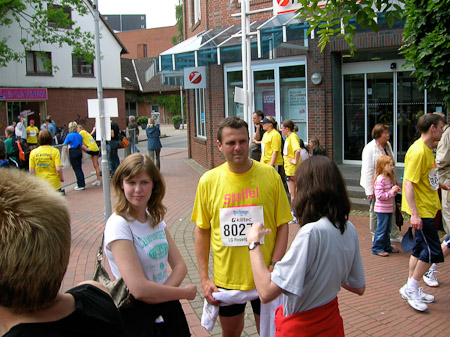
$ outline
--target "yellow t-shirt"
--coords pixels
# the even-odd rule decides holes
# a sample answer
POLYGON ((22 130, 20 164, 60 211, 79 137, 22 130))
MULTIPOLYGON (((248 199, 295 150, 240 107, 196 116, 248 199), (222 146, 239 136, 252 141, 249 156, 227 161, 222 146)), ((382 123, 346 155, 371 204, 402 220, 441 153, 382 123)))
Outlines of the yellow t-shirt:
MULTIPOLYGON (((414 184, 414 191, 416 207, 421 218, 434 218, 437 212, 441 207, 437 191, 438 183, 439 183, 436 164, 432 149, 425 145, 421 137, 409 148, 405 157, 405 169, 403 177, 403 181, 408 180, 414 184), (435 189, 431 189, 433 185, 435 189)), ((402 192, 402 210, 411 215, 411 212, 406 198, 406 194, 402 192)), ((404 191, 404 183, 403 185, 403 191, 404 191)))
POLYGON ((99 151, 98 145, 97 144, 93 137, 85 130, 82 130, 79 132, 82 137, 83 141, 83 145, 85 145, 88 149, 90 151, 94 152, 99 151))
POLYGON ((270 164, 273 152, 278 151, 277 157, 274 165, 283 165, 283 160, 281 154, 281 136, 277 130, 273 129, 273 130, 269 132, 265 132, 261 141, 262 149, 262 163, 271 165, 270 164))
POLYGON ((37 136, 39 132, 39 129, 35 126, 29 126, 26 128, 27 136, 27 143, 30 144, 37 144, 38 140, 37 141, 37 136))
MULTIPOLYGON (((205 173, 201 178, 198 185, 191 221, 203 229, 211 229, 211 246, 213 254, 214 278, 214 284, 227 289, 250 290, 255 288, 251 267, 248 248, 246 240, 242 246, 234 247, 224 246, 222 239, 220 222, 223 211, 236 213, 237 226, 228 226, 222 222, 224 233, 242 229, 239 222, 244 220, 237 218, 248 209, 262 207, 263 218, 265 227, 271 229, 272 233, 265 236, 265 240, 261 247, 266 265, 269 265, 274 250, 277 228, 282 225, 292 220, 288 199, 279 175, 272 167, 253 161, 253 165, 250 170, 242 174, 237 174, 230 172, 226 163, 205 173)), ((230 223, 234 222, 230 218, 230 223)))
POLYGON ((300 145, 299 138, 295 132, 292 132, 286 139, 284 145, 283 153, 284 159, 284 167, 286 176, 294 176, 296 169, 301 162, 300 154, 299 159, 296 165, 292 164, 288 159, 295 159, 295 151, 300 151, 300 145))
POLYGON ((53 188, 57 190, 61 188, 59 173, 55 170, 57 166, 62 166, 61 163, 59 150, 49 145, 44 145, 32 150, 30 154, 29 167, 34 168, 36 172, 36 176, 42 179, 46 180, 51 184, 53 188))

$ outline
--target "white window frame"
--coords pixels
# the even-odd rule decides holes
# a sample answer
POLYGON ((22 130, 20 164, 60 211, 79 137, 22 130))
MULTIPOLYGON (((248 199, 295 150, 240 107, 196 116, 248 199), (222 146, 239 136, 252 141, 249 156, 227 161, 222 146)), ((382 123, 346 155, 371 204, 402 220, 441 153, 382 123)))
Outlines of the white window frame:
POLYGON ((205 116, 206 112, 205 105, 205 89, 199 88, 201 89, 194 89, 195 97, 195 109, 196 131, 196 137, 204 139, 206 139, 206 127, 205 116))
POLYGON ((195 24, 201 20, 201 0, 193 0, 193 12, 194 24, 195 24))

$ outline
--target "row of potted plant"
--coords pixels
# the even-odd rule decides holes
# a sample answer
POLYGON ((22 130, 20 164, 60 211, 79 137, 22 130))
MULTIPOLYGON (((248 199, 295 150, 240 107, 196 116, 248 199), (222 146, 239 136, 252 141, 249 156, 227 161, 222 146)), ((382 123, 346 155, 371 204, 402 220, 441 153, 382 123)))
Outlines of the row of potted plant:
MULTIPOLYGON (((182 121, 181 115, 175 115, 171 118, 173 126, 174 124, 175 129, 179 129, 180 125, 182 121)), ((146 116, 140 116, 137 120, 138 125, 140 125, 142 129, 145 129, 147 127, 148 121, 148 117, 146 116)))

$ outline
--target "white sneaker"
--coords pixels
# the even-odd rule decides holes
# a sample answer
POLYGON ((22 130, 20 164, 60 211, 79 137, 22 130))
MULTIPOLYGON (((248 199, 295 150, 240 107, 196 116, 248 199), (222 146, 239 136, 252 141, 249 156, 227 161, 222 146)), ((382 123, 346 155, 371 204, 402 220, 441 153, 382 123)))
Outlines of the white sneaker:
MULTIPOLYGON (((429 308, 428 307, 424 302, 421 296, 424 295, 422 294, 427 295, 422 292, 420 287, 417 291, 410 291, 407 289, 407 285, 405 284, 399 291, 402 297, 402 298, 407 300, 409 305, 416 310, 421 311, 425 311, 429 308)), ((434 296, 433 299, 434 301, 434 296)))
POLYGON ((433 270, 429 270, 423 275, 423 279, 426 284, 430 287, 438 287, 439 285, 439 283, 435 275, 435 273, 438 273, 438 271, 433 270))
POLYGON ((99 180, 95 180, 92 184, 92 186, 100 186, 101 184, 101 182, 99 180))
POLYGON ((75 189, 73 190, 78 191, 85 190, 85 187, 79 187, 77 186, 73 188, 75 189))

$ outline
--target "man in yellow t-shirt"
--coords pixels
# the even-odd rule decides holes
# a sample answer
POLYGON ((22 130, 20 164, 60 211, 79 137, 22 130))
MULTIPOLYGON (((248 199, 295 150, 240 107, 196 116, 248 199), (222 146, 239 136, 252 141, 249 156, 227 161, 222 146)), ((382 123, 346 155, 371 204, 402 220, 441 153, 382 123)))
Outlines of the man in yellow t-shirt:
POLYGON ((409 263, 409 275, 407 283, 400 290, 401 297, 407 300, 409 305, 419 311, 424 311, 428 308, 426 303, 434 302, 434 296, 423 293, 418 287, 419 282, 432 263, 439 263, 444 261, 439 238, 434 222, 435 215, 441 207, 437 191, 439 187, 444 190, 448 190, 450 186, 440 183, 432 148, 440 139, 443 133, 444 119, 436 114, 427 114, 420 117, 418 124, 418 128, 422 136, 410 146, 405 157, 405 169, 403 179, 402 210, 411 215, 411 226, 415 231, 415 243, 409 263))
POLYGON ((42 130, 39 134, 39 147, 31 151, 29 163, 29 172, 36 175, 37 177, 48 181, 55 190, 61 190, 61 186, 60 182, 64 182, 63 174, 59 150, 51 146, 53 138, 49 130, 42 130))
POLYGON ((34 120, 30 120, 30 125, 26 128, 27 136, 27 142, 31 150, 37 147, 38 140, 37 135, 38 137, 39 129, 35 126, 35 122, 34 120))
MULTIPOLYGON (((217 144, 227 162, 205 173, 199 181, 191 221, 196 223, 195 234, 195 247, 203 294, 208 303, 215 305, 220 304, 211 294, 218 291, 218 287, 231 290, 255 290, 248 250, 260 244, 267 267, 283 258, 287 246, 288 232, 287 224, 292 218, 287 197, 278 173, 269 166, 260 163, 249 158, 249 143, 248 126, 246 122, 236 117, 228 117, 219 124, 217 144), (266 237, 264 242, 253 242, 247 247, 246 233, 252 223, 260 221, 273 232, 266 237), (210 279, 208 271, 209 252, 212 247, 214 280, 210 279)), ((219 315, 224 335, 241 335, 244 325, 245 303, 219 307, 219 315)), ((251 302, 259 332, 259 298, 251 302)))

